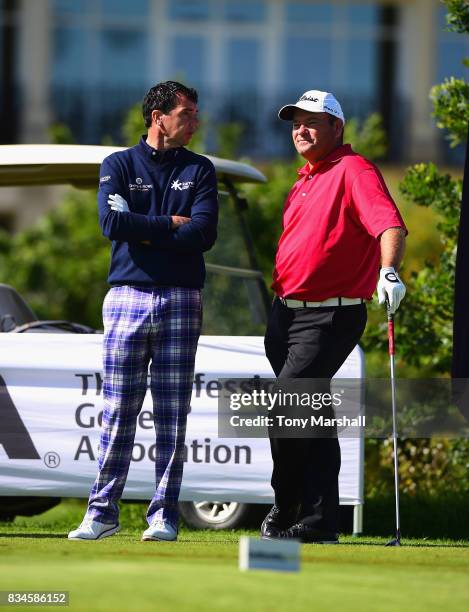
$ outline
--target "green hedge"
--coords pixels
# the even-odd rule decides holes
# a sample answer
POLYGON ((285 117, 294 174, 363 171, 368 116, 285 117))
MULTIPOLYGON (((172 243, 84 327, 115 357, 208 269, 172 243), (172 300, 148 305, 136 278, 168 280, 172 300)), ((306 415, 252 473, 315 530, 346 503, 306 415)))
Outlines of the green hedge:
MULTIPOLYGON (((461 494, 454 493, 435 496, 416 496, 400 495, 400 512, 402 537, 423 538, 430 538, 469 539, 469 493, 461 494)), ((395 532, 395 503, 394 494, 370 498, 366 500, 364 508, 364 535, 383 536, 392 536, 395 532)))

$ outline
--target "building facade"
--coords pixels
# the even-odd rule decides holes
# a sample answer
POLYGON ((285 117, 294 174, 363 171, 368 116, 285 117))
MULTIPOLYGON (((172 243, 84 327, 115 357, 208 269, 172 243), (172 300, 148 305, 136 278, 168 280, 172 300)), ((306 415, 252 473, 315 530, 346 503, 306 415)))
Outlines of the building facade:
POLYGON ((276 120, 276 108, 295 99, 306 89, 315 88, 333 91, 342 103, 346 116, 363 118, 376 111, 381 113, 391 141, 390 158, 397 161, 441 159, 444 149, 441 134, 434 128, 428 96, 429 88, 447 76, 464 74, 461 57, 469 55, 469 43, 460 35, 444 31, 446 8, 437 0, 333 0, 326 2, 311 0, 0 0, 0 43, 2 47, 1 142, 48 142, 50 124, 57 121, 69 125, 76 143, 99 143, 108 136, 119 143, 123 117, 130 106, 141 99, 148 87, 161 80, 177 79, 199 88, 200 108, 209 125, 240 120, 244 125, 243 152, 258 160, 290 155, 291 151, 288 129, 276 120))

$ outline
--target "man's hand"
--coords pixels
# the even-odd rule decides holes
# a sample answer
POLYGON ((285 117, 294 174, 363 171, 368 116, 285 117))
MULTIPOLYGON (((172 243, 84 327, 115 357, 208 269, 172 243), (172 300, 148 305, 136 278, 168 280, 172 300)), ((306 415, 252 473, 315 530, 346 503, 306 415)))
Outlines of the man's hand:
POLYGON ((393 315, 395 313, 406 292, 405 286, 402 282, 397 273, 393 267, 383 267, 380 271, 380 276, 377 288, 378 298, 379 303, 381 304, 385 303, 387 297, 389 305, 389 312, 393 315))
POLYGON ((110 205, 111 209, 120 212, 129 212, 129 207, 126 200, 118 194, 110 194, 108 198, 107 204, 110 205))
POLYGON ((180 216, 172 216, 171 219, 172 222, 171 229, 176 229, 176 228, 188 223, 191 221, 191 218, 180 216))

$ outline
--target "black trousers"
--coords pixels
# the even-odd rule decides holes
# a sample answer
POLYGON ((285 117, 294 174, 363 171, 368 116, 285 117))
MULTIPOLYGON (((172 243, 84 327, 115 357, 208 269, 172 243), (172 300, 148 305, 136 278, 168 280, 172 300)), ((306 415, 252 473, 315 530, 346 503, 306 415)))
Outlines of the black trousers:
MULTIPOLYGON (((266 354, 277 378, 312 378, 331 379, 339 369, 358 342, 366 326, 367 314, 365 304, 335 307, 291 309, 285 306, 277 297, 273 303, 265 337, 266 354)), ((271 437, 270 441, 273 463, 273 470, 271 483, 275 493, 276 506, 287 508, 295 504, 302 504, 301 519, 327 531, 338 532, 339 524, 339 502, 338 479, 341 460, 338 438, 279 438, 271 437)))

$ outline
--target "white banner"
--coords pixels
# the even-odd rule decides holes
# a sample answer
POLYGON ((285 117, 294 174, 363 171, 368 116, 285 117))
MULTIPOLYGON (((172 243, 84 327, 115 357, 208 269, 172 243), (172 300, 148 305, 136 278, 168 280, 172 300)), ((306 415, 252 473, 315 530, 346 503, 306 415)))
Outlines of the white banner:
MULTIPOLYGON (((2 334, 0 353, 0 495, 25 495, 86 497, 96 476, 99 435, 103 407, 101 361, 102 335, 30 334, 2 334)), ((258 337, 234 337, 202 336, 199 343, 186 442, 186 459, 180 501, 236 501, 254 503, 272 503, 270 446, 267 439, 222 439, 217 437, 217 409, 219 378, 274 377, 264 353, 263 339, 258 337)), ((124 495, 128 499, 150 499, 154 490, 154 436, 151 396, 148 392, 139 418, 132 460, 124 495)), ((363 439, 340 439, 342 454, 342 466, 340 474, 340 500, 342 504, 358 504, 363 502, 363 439)), ((363 376, 363 354, 357 346, 336 376, 343 378, 359 378, 363 376)))

